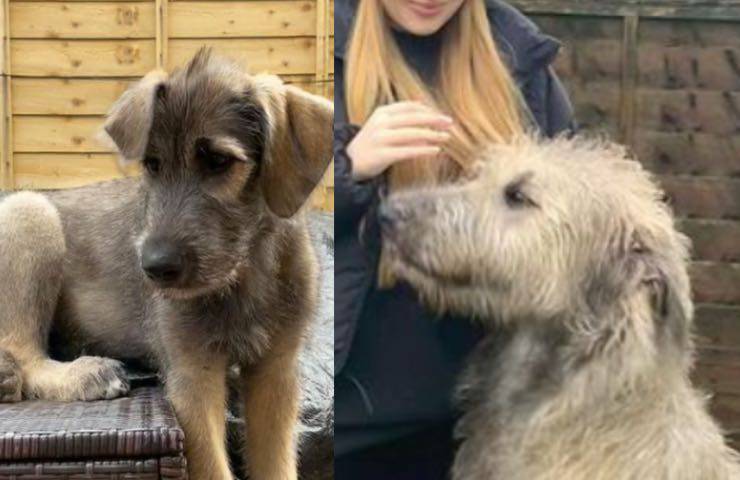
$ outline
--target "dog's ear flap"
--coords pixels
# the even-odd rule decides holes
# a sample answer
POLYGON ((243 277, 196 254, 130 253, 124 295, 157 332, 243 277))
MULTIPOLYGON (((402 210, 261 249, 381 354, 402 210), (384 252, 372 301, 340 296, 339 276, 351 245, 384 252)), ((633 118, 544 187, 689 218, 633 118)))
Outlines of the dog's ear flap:
MULTIPOLYGON (((589 301, 592 305, 624 301, 629 302, 632 297, 638 298, 647 294, 650 318, 658 329, 671 335, 674 341, 682 345, 689 341, 692 311, 687 275, 682 265, 686 240, 680 234, 675 245, 663 245, 668 251, 661 251, 656 240, 649 240, 650 236, 637 230, 626 231, 626 228, 610 246, 610 251, 603 266, 604 271, 599 275, 599 296, 590 296, 589 301)), ((666 239, 673 234, 666 231, 666 239)))
POLYGON ((672 265, 670 260, 657 252, 640 247, 637 252, 633 252, 632 255, 638 255, 640 264, 638 276, 639 288, 646 289, 653 320, 656 326, 671 334, 674 340, 683 344, 689 341, 691 320, 693 315, 691 304, 689 300, 688 281, 682 287, 681 279, 686 273, 676 269, 676 265, 672 265))
POLYGON ((284 102, 281 108, 273 109, 270 128, 261 178, 261 187, 270 210, 278 216, 286 218, 293 216, 306 201, 322 177, 332 158, 332 143, 334 111, 332 102, 324 98, 309 94, 295 87, 288 86, 284 88, 284 102))
POLYGON ((167 76, 165 72, 158 70, 151 72, 131 87, 114 103, 109 112, 103 127, 104 133, 119 153, 122 163, 127 163, 140 160, 145 152, 154 114, 154 105, 157 98, 165 95, 165 83, 167 76))

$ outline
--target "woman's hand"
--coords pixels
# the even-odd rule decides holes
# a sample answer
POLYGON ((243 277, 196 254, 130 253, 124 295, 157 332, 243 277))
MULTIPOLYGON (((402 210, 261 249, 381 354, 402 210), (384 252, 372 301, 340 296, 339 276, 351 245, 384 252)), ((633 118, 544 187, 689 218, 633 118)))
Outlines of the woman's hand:
POLYGON ((393 164, 400 161, 427 156, 436 156, 441 150, 441 145, 450 139, 448 131, 453 123, 452 118, 442 114, 427 106, 417 102, 399 102, 377 108, 347 147, 347 152, 352 162, 352 175, 355 180, 366 180, 380 174, 393 164))

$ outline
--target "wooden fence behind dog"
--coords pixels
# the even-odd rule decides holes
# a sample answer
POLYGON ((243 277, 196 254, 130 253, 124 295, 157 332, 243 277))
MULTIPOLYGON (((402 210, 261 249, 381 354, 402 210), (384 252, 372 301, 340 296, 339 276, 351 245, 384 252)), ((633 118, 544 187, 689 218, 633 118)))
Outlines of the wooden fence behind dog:
POLYGON ((513 0, 514 4, 530 14, 543 30, 562 40, 564 47, 555 67, 570 93, 576 109, 576 117, 585 129, 601 130, 631 146, 645 166, 657 175, 681 220, 682 229, 692 238, 694 247, 691 274, 697 308, 696 321, 700 351, 694 379, 712 393, 712 410, 728 431, 736 447, 740 447, 740 6, 736 0, 513 0))
MULTIPOLYGON (((0 16, 0 64, 2 68, 2 116, 0 120, 0 186, 4 189, 43 189, 73 187, 122 175, 111 153, 93 138, 108 108, 132 81, 158 66, 169 69, 182 64, 203 45, 211 45, 217 51, 245 62, 253 73, 265 71, 278 74, 286 81, 331 98, 333 93, 333 0, 181 1, 177 0, 51 1, 3 0, 0 16)), ((333 167, 314 196, 316 205, 328 210, 333 209, 333 167)))

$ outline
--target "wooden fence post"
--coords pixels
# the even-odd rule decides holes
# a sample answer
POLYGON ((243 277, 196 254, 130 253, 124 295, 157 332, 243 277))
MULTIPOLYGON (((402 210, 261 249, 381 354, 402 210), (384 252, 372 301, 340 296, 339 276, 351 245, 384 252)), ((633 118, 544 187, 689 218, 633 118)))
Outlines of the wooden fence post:
MULTIPOLYGON (((330 18, 330 0, 316 0, 316 30, 315 34, 316 44, 316 55, 314 81, 316 85, 315 93, 328 97, 330 92, 329 79, 330 81, 329 66, 330 57, 329 53, 330 31, 331 22, 334 20, 330 18)), ((333 164, 314 192, 313 204, 324 210, 333 210, 333 192, 329 184, 333 168, 333 164)))
POLYGON ((329 0, 316 0, 316 65, 315 80, 320 94, 327 97, 329 93, 329 44, 330 22, 334 20, 329 18, 330 12, 329 0))
POLYGON ((156 53, 156 62, 157 68, 167 69, 168 37, 169 33, 167 15, 168 0, 155 0, 155 8, 156 26, 155 31, 156 53))
POLYGON ((10 49, 10 7, 9 0, 2 0, 2 8, 0 14, 0 39, 2 43, 0 51, 0 75, 2 91, 0 93, 2 100, 0 115, 0 189, 9 190, 14 188, 13 173, 13 148, 12 125, 10 49))
POLYGON ((625 15, 624 20, 621 57, 621 73, 619 121, 619 133, 621 142, 633 148, 634 144, 634 132, 636 117, 636 94, 638 79, 638 63, 637 52, 639 16, 636 12, 625 15))

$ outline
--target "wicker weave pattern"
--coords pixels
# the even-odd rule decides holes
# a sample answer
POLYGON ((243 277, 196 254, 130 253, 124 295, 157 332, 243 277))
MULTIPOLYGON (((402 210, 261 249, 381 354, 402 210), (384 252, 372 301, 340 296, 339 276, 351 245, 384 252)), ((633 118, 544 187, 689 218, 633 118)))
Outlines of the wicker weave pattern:
MULTIPOLYGON (((98 480, 107 479, 125 479, 150 480, 160 479, 159 466, 159 461, 155 459, 145 460, 97 461, 77 462, 21 463, 0 465, 0 480, 51 480, 94 479, 98 480)), ((169 478, 185 478, 181 477, 168 477, 169 478)))
POLYGON ((187 463, 184 455, 174 457, 165 457, 161 458, 159 463, 160 473, 160 478, 163 480, 187 480, 187 463))
POLYGON ((141 388, 133 391, 131 396, 110 401, 65 403, 40 401, 3 405, 0 411, 0 462, 23 460, 57 460, 65 458, 84 459, 178 456, 183 450, 183 433, 176 420, 173 412, 159 388, 141 388))

